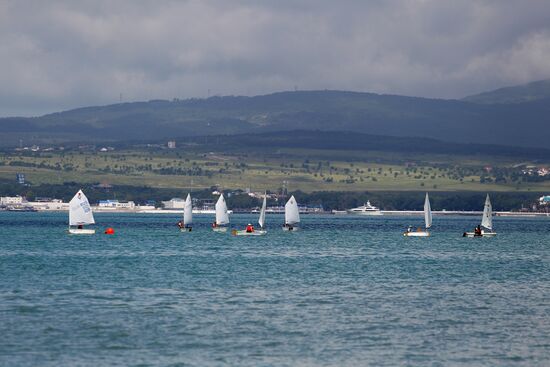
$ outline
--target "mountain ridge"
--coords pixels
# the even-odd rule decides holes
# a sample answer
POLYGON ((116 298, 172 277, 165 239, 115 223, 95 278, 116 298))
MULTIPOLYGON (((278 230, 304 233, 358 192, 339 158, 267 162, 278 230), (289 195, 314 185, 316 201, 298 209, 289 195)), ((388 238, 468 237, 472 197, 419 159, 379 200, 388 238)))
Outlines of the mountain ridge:
POLYGON ((490 91, 472 95, 463 98, 462 101, 484 104, 496 104, 519 103, 534 101, 544 99, 550 99, 550 79, 546 79, 532 82, 520 85, 504 87, 490 91))
POLYGON ((205 99, 165 100, 153 100, 145 102, 130 102, 101 106, 90 106, 28 118, 14 117, 0 119, 0 136, 3 146, 16 145, 22 138, 25 142, 48 143, 82 140, 97 141, 120 141, 136 139, 152 139, 188 136, 255 133, 259 132, 300 130, 345 131, 404 137, 416 136, 458 143, 492 144, 531 147, 545 147, 548 141, 540 132, 546 127, 542 117, 550 113, 550 100, 539 99, 518 103, 475 103, 471 101, 439 99, 359 92, 325 90, 280 92, 258 96, 216 96, 205 99))

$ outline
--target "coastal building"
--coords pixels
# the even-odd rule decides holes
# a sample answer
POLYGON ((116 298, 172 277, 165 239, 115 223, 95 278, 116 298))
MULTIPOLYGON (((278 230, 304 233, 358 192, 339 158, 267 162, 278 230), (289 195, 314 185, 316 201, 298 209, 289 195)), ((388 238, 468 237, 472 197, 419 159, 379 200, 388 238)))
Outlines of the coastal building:
POLYGON ((169 149, 175 149, 176 147, 176 142, 172 140, 170 141, 168 141, 167 145, 169 149))
POLYGON ((132 201, 128 201, 126 202, 119 202, 116 204, 116 208, 118 209, 133 210, 135 207, 135 203, 132 201))
POLYGON ((134 210, 135 208, 135 204, 133 201, 121 202, 117 200, 100 200, 98 203, 98 207, 101 211, 101 209, 110 210, 134 210))
POLYGON ((16 180, 18 184, 24 185, 25 183, 25 175, 22 173, 16 173, 16 180))
POLYGON ((66 203, 59 199, 46 198, 42 197, 38 197, 32 202, 28 202, 27 204, 36 210, 41 211, 46 211, 50 210, 57 211, 69 211, 69 203, 66 203))
POLYGON ((17 205, 22 205, 24 201, 25 203, 26 201, 23 197, 19 196, 17 196, 11 197, 7 196, 5 197, 0 197, 0 205, 4 206, 17 205))
POLYGON ((118 203, 118 200, 100 200, 98 203, 98 207, 101 208, 109 208, 113 209, 115 208, 117 203, 118 203))
POLYGON ((18 196, 11 197, 5 196, 7 197, 0 197, 0 206, 3 210, 14 211, 36 211, 24 197, 18 196))
POLYGON ((162 205, 164 208, 165 209, 182 209, 184 208, 185 200, 184 200, 180 198, 173 198, 167 201, 162 201, 162 205))

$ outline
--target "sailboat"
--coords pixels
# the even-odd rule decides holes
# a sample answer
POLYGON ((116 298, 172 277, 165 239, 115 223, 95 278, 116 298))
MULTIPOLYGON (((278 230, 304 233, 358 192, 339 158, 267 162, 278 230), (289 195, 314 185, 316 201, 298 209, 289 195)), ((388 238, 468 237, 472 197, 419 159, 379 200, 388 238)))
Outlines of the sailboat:
POLYGON ((484 209, 482 218, 481 225, 478 226, 474 232, 464 232, 462 237, 492 237, 496 236, 496 232, 493 231, 492 218, 492 206, 490 200, 489 195, 487 194, 484 206, 484 209))
MULTIPOLYGON (((242 236, 254 236, 265 235, 267 232, 264 227, 265 223, 266 205, 266 199, 267 195, 265 193, 264 196, 263 203, 262 205, 259 216, 258 223, 261 227, 259 229, 245 230, 233 230, 232 233, 233 235, 242 236)), ((252 226, 248 225, 247 229, 252 226)))
POLYGON ((283 226, 283 230, 288 231, 294 231, 298 230, 297 224, 301 221, 300 220, 298 205, 293 195, 285 205, 285 225, 283 226))
POLYGON ((431 235, 428 231, 432 224, 432 216, 431 207, 429 199, 428 193, 426 193, 424 207, 425 230, 422 230, 420 227, 414 232, 410 226, 407 231, 403 233, 404 236, 409 237, 427 237, 431 235))
POLYGON ((227 224, 229 224, 229 217, 226 202, 222 193, 215 205, 215 212, 216 217, 215 221, 212 225, 213 231, 220 232, 227 232, 227 224))
POLYGON ((71 200, 69 203, 69 227, 68 232, 72 234, 95 234, 95 229, 85 229, 83 225, 88 225, 95 224, 95 222, 91 208, 89 202, 87 198, 80 189, 71 200))
POLYGON ((192 230, 192 202, 190 194, 188 194, 186 200, 184 204, 184 208, 183 219, 180 226, 180 231, 183 232, 191 232, 192 230))

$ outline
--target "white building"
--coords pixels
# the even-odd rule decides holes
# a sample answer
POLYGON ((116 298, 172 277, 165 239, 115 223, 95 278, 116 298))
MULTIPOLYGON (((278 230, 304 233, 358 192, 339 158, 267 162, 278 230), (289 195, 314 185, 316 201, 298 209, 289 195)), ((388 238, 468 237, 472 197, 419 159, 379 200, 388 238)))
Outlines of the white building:
POLYGON ((167 147, 170 149, 175 149, 176 147, 176 142, 172 140, 173 141, 168 141, 167 143, 167 147))
POLYGON ((100 200, 98 204, 98 208, 102 210, 133 210, 135 207, 135 203, 132 201, 124 202, 120 202, 117 200, 100 200))
POLYGON ((35 202, 31 202, 27 203, 35 209, 40 211, 42 210, 65 211, 69 211, 69 203, 66 203, 59 199, 37 198, 35 202))
POLYGON ((0 197, 0 205, 19 205, 23 204, 24 201, 23 197, 19 196, 14 196, 16 197, 0 197))
POLYGON ((116 208, 119 209, 132 210, 135 208, 135 204, 133 201, 129 201, 127 202, 117 202, 116 204, 116 208))
POLYGON ((107 209, 108 208, 115 209, 117 204, 118 204, 118 200, 100 200, 98 204, 98 207, 107 209))
POLYGON ((171 200, 167 201, 162 201, 162 204, 165 209, 182 209, 184 208, 185 200, 184 200, 180 198, 172 198, 171 200))

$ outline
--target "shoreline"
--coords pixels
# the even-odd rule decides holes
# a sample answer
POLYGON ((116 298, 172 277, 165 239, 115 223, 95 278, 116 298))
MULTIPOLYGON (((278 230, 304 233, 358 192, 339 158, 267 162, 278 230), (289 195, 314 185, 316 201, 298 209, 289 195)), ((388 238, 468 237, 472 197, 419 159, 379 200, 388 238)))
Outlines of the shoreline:
MULTIPOLYGON (((306 213, 300 213, 300 215, 321 215, 326 216, 367 218, 371 217, 390 216, 423 216, 425 212, 420 210, 416 211, 412 210, 381 210, 379 214, 369 214, 365 215, 342 213, 334 213, 329 211, 306 213)), ((104 209, 92 208, 94 214, 104 213, 127 214, 183 214, 183 210, 165 209, 146 210, 116 209, 104 209)), ((549 213, 535 212, 494 211, 494 216, 499 217, 550 217, 549 213)), ((433 211, 432 214, 438 216, 479 216, 484 213, 481 211, 433 211)), ((36 210, 30 211, 20 210, 0 210, 2 212, 68 212, 68 209, 54 208, 50 209, 40 208, 36 208, 36 210)), ((252 210, 245 210, 243 211, 229 211, 230 215, 249 214, 257 214, 257 212, 252 210)), ((214 215, 215 211, 194 210, 193 215, 214 215)), ((285 213, 268 213, 265 215, 272 215, 277 214, 282 215, 285 213)))

